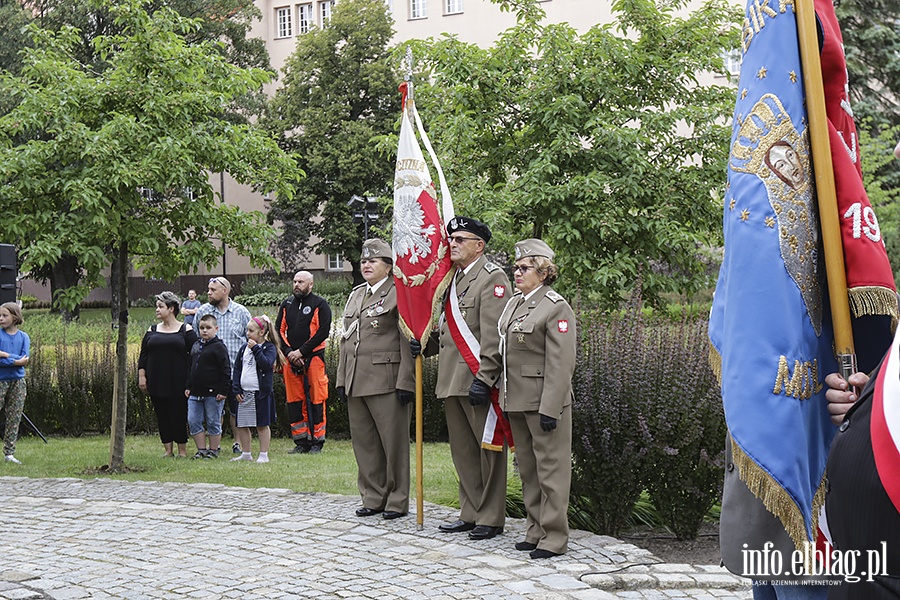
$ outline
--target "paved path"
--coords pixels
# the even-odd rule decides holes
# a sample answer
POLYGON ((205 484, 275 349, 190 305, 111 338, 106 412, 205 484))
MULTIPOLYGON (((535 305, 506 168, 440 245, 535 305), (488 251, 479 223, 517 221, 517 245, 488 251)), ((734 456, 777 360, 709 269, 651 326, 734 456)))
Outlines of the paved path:
POLYGON ((719 567, 663 564, 647 551, 611 538, 575 530, 566 556, 536 561, 512 547, 523 536, 524 520, 508 520, 506 533, 490 541, 472 541, 464 534, 447 534, 437 531, 437 523, 457 517, 451 508, 427 504, 424 531, 416 531, 414 515, 389 522, 379 517, 359 518, 354 515, 359 498, 275 489, 245 489, 219 485, 67 479, 35 479, 0 476, 0 599, 148 598, 195 599, 255 598, 388 599, 396 598, 513 600, 522 599, 592 599, 751 598, 748 585, 719 567))

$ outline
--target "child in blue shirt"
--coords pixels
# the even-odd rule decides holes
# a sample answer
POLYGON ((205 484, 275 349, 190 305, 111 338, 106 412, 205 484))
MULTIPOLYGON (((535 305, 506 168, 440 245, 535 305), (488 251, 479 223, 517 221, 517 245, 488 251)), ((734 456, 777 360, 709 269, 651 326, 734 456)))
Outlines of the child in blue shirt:
POLYGON ((28 363, 30 350, 30 337, 17 327, 24 322, 21 310, 16 302, 8 302, 0 305, 0 410, 5 410, 4 456, 7 463, 22 464, 14 455, 18 431, 23 412, 26 394, 25 367, 28 363))

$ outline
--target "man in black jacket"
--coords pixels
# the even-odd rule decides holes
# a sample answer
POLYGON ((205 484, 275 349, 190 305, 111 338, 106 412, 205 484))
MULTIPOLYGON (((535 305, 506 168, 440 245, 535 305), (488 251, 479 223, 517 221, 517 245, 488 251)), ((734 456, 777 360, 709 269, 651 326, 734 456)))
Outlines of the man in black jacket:
POLYGON ((293 281, 293 295, 281 303, 276 322, 282 350, 288 361, 283 371, 285 383, 288 415, 291 425, 291 434, 296 446, 290 453, 319 453, 324 445, 326 433, 326 402, 328 395, 328 378, 325 371, 324 352, 331 328, 332 314, 330 307, 325 299, 312 293, 313 275, 305 270, 295 273, 293 281))

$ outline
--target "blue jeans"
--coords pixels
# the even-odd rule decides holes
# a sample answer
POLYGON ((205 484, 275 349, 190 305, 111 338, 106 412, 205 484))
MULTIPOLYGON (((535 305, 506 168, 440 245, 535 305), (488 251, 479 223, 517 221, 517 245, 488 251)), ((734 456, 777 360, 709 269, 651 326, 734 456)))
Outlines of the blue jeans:
POLYGON ((800 584, 794 585, 774 585, 766 581, 754 579, 752 589, 754 600, 826 600, 829 585, 804 585, 800 584))
POLYGON ((212 436, 221 435, 222 431, 221 419, 223 412, 224 400, 217 400, 215 396, 200 397, 190 396, 188 400, 188 423, 191 437, 204 431, 204 423, 205 425, 207 434, 212 436))

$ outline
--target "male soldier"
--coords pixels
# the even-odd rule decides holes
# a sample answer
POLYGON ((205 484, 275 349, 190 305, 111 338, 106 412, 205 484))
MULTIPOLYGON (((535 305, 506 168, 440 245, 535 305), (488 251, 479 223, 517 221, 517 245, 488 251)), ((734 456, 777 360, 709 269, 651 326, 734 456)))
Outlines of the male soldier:
POLYGON ((275 325, 281 339, 282 351, 289 361, 283 371, 285 384, 288 415, 295 447, 289 452, 293 454, 321 452, 326 437, 326 402, 328 395, 328 378, 325 371, 324 352, 331 326, 332 314, 330 307, 325 299, 312 293, 313 275, 306 271, 298 271, 293 278, 293 295, 281 303, 275 325))
POLYGON ((501 443, 497 450, 482 448, 482 441, 491 405, 491 390, 497 384, 500 373, 498 320, 510 295, 509 280, 501 268, 487 261, 483 251, 492 234, 486 224, 471 218, 456 217, 447 224, 451 260, 456 268, 440 331, 439 362, 436 395, 444 401, 452 457, 459 479, 460 517, 456 522, 438 526, 444 532, 468 532, 471 539, 490 539, 503 531, 505 521, 507 464, 506 447, 501 443))
MULTIPOLYGON (((230 365, 234 364, 241 346, 246 343, 246 329, 251 316, 248 310, 242 305, 230 299, 231 285, 225 277, 212 277, 208 283, 208 302, 202 305, 196 312, 194 316, 194 322, 199 323, 201 318, 207 314, 212 314, 216 319, 218 327, 218 336, 224 343, 228 353, 230 365)), ((230 416, 230 423, 233 436, 237 432, 235 418, 237 410, 237 402, 233 393, 229 391, 226 402, 230 416)), ((241 450, 240 444, 235 440, 232 447, 233 453, 240 454, 241 450)))

